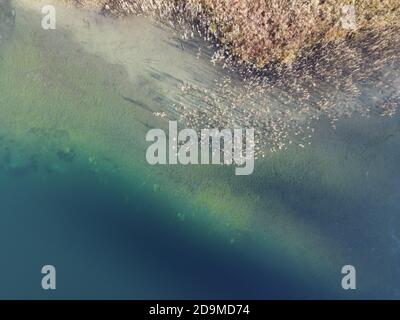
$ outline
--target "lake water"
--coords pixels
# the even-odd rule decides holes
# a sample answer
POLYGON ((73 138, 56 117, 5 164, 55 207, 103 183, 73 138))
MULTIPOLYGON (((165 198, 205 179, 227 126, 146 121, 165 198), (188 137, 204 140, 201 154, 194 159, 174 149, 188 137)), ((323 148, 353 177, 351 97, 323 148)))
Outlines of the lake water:
MULTIPOLYGON (((165 120, 153 116, 153 112, 167 110, 180 96, 180 84, 187 83, 207 87, 225 71, 210 64, 207 52, 198 59, 196 50, 181 42, 176 34, 140 17, 117 21, 83 10, 67 9, 57 4, 57 30, 41 29, 41 1, 19 0, 12 3, 15 13, 15 23, 0 23, 0 32, 7 34, 0 46, 0 298, 46 299, 51 298, 169 299, 292 298, 400 298, 400 132, 400 117, 354 117, 339 121, 335 130, 324 119, 318 123, 311 145, 301 148, 295 146, 257 161, 254 173, 249 176, 235 176, 233 167, 197 166, 149 166, 145 159, 146 144, 145 136, 150 127, 165 127, 165 120), (41 289, 41 267, 48 263, 57 268, 57 290, 49 292, 41 289), (341 288, 341 267, 348 264, 357 268, 357 291, 346 291, 341 288)), ((11 9, 3 0, 0 10, 11 9)))

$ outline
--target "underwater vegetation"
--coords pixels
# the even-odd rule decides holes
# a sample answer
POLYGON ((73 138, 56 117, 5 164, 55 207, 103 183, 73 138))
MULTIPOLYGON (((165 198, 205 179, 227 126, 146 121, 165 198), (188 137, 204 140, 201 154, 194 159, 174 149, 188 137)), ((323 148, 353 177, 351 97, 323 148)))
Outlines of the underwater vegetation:
MULTIPOLYGON (((212 51, 211 62, 227 71, 210 86, 201 87, 188 83, 182 83, 182 99, 175 99, 167 111, 158 114, 171 120, 179 120, 183 127, 206 128, 253 127, 256 132, 256 153, 259 158, 293 144, 303 147, 308 144, 314 133, 315 122, 322 118, 328 118, 334 127, 337 120, 355 114, 369 115, 375 113, 392 117, 399 106, 399 90, 398 77, 400 42, 400 2, 392 0, 349 1, 341 0, 319 1, 260 0, 252 1, 198 0, 106 0, 71 2, 80 6, 95 8, 100 14, 121 17, 144 15, 171 28, 191 47, 192 40, 202 40, 212 51)), ((198 56, 208 49, 198 46, 198 56)))

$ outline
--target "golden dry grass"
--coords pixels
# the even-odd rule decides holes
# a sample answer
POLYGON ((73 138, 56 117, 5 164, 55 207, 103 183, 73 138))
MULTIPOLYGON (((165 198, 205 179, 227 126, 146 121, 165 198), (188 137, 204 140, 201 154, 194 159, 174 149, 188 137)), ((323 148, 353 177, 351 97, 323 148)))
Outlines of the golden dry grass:
POLYGON ((366 31, 400 27, 400 1, 396 0, 253 0, 111 0, 100 0, 103 11, 115 15, 146 14, 162 18, 174 19, 178 15, 188 20, 200 20, 209 35, 215 36, 218 40, 228 48, 230 52, 241 60, 260 66, 272 61, 281 61, 291 63, 302 49, 313 46, 317 43, 333 41, 344 38, 349 34, 358 34, 366 31), (343 15, 342 8, 347 5, 353 5, 356 13, 356 30, 343 28, 341 19, 343 15))
POLYGON ((219 29, 221 41, 229 43, 236 54, 245 61, 252 62, 258 65, 262 65, 272 60, 291 61, 304 46, 311 46, 321 41, 330 41, 343 38, 349 33, 381 28, 399 26, 400 16, 400 0, 358 0, 354 1, 344 0, 313 1, 307 0, 257 0, 253 1, 227 0, 202 0, 209 13, 212 28, 219 29), (344 29, 341 20, 343 16, 342 8, 350 4, 354 5, 356 16, 356 30, 344 29))

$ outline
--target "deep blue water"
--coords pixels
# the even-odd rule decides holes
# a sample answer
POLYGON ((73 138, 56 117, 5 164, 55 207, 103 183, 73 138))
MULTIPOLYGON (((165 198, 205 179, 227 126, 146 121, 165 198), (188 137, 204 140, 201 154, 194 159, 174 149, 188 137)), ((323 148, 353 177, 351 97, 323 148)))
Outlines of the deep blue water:
MULTIPOLYGON (((344 248, 349 247, 350 256, 358 263, 359 291, 346 292, 340 288, 340 265, 331 266, 337 273, 324 270, 317 276, 305 267, 287 265, 286 257, 294 253, 269 251, 256 240, 256 235, 248 233, 233 245, 222 235, 211 231, 206 222, 193 219, 180 220, 176 215, 177 209, 188 212, 193 208, 172 198, 168 199, 138 183, 127 185, 119 174, 95 172, 75 159, 60 159, 60 168, 52 170, 31 157, 30 164, 12 166, 10 161, 18 162, 18 155, 9 144, 10 155, 2 152, 0 176, 0 251, 2 255, 0 269, 0 298, 40 298, 181 299, 245 299, 289 298, 293 299, 330 298, 396 298, 398 291, 399 229, 398 202, 396 196, 396 185, 390 185, 393 195, 378 195, 385 184, 392 183, 400 176, 395 160, 399 158, 399 151, 386 154, 393 171, 390 179, 374 180, 372 184, 357 184, 356 197, 347 198, 333 194, 307 194, 314 187, 304 186, 293 195, 293 183, 267 181, 253 192, 268 195, 274 192, 293 208, 299 221, 306 221, 334 239, 344 248), (57 272, 57 291, 45 291, 41 289, 41 267, 46 264, 55 265, 57 272)), ((388 151, 399 145, 398 136, 384 147, 388 151)), ((371 166, 377 165, 376 154, 371 152, 371 166)), ((353 129, 349 136, 360 138, 353 129)), ((319 138, 328 145, 328 136, 319 138)), ((349 135, 344 130, 334 136, 349 135)), ((391 120, 394 129, 397 121, 391 120)))
POLYGON ((75 168, 66 175, 54 175, 41 182, 35 174, 19 177, 11 176, 3 171, 0 186, 0 224, 1 280, 0 298, 136 298, 140 299, 153 298, 169 299, 174 298, 309 298, 334 297, 333 290, 324 289, 319 283, 313 283, 312 278, 300 279, 293 278, 290 273, 281 272, 278 260, 274 261, 263 257, 269 253, 263 252, 251 238, 237 246, 232 246, 221 237, 198 231, 197 226, 177 220, 167 204, 156 200, 155 195, 132 189, 130 201, 126 202, 117 191, 115 185, 102 186, 94 175, 75 168), (41 267, 45 264, 55 265, 57 272, 57 287, 55 291, 47 292, 41 289, 41 267))

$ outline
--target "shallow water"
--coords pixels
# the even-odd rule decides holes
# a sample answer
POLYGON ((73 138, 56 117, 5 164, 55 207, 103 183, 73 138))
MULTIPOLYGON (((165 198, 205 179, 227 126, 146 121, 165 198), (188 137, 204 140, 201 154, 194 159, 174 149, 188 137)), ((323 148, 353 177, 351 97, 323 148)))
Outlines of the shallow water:
POLYGON ((198 59, 196 50, 181 42, 175 34, 142 18, 119 22, 84 11, 78 12, 57 7, 58 30, 45 31, 40 28, 40 2, 15 1, 16 23, 11 38, 0 46, 0 249, 3 254, 0 269, 0 298, 336 298, 400 298, 400 234, 398 194, 400 187, 400 118, 356 117, 338 122, 336 131, 323 121, 318 124, 311 145, 303 149, 294 146, 257 162, 254 175, 237 178, 232 167, 188 166, 151 167, 145 161, 145 134, 150 127, 166 127, 166 121, 153 116, 153 111, 163 111, 181 97, 180 87, 184 82, 206 87, 225 74, 222 69, 211 64, 207 52, 198 59), (40 288, 40 269, 43 264, 54 264, 57 269, 57 291, 47 293, 40 288), (340 289, 341 269, 347 263, 357 267, 358 290, 351 292, 340 289))

